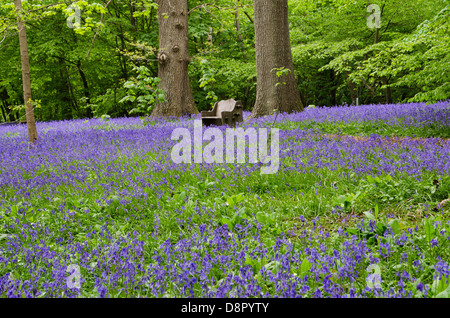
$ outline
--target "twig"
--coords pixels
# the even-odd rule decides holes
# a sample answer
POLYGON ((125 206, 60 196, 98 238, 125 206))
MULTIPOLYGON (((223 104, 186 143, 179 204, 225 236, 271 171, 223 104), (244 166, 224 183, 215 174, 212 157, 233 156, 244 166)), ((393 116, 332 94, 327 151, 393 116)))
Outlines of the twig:
POLYGON ((41 10, 54 6, 62 4, 71 4, 77 1, 68 1, 66 2, 61 2, 53 4, 48 5, 35 9, 27 11, 28 12, 33 12, 41 10))
POLYGON ((205 8, 205 7, 210 5, 214 5, 214 1, 213 3, 210 3, 199 5, 195 7, 190 10, 189 9, 188 15, 190 15, 193 11, 198 9, 205 8))
POLYGON ((254 22, 252 18, 250 16, 246 11, 243 11, 244 13, 248 18, 253 25, 254 23, 254 22))
MULTIPOLYGON (((103 22, 104 15, 102 11, 101 15, 100 24, 98 28, 97 29, 96 33, 95 33, 92 41, 91 46, 87 54, 86 59, 89 59, 90 54, 97 36, 100 30, 101 25, 103 22)), ((109 0, 105 7, 105 10, 111 2, 113 0, 109 0)))
POLYGON ((438 204, 437 208, 439 208, 437 209, 441 208, 447 204, 450 203, 450 199, 446 199, 444 200, 438 204))
POLYGON ((3 41, 4 43, 5 38, 6 40, 8 28, 7 26, 5 30, 4 29, 5 34, 3 38, 0 42, 0 45, 3 41))
POLYGON ((367 82, 361 74, 360 78, 361 78, 363 82, 367 89, 368 88, 370 90, 374 97, 375 96, 377 95, 375 91, 367 82))

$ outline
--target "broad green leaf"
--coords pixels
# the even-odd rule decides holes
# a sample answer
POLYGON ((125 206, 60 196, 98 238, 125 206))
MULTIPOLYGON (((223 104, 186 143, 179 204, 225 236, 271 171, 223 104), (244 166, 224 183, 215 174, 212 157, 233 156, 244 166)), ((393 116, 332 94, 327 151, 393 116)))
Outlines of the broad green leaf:
POLYGON ((367 218, 371 220, 376 221, 376 220, 375 216, 371 213, 367 211, 363 212, 363 213, 367 218))
POLYGON ((309 261, 309 260, 305 258, 302 262, 301 264, 300 271, 300 276, 302 277, 311 269, 312 265, 309 261))

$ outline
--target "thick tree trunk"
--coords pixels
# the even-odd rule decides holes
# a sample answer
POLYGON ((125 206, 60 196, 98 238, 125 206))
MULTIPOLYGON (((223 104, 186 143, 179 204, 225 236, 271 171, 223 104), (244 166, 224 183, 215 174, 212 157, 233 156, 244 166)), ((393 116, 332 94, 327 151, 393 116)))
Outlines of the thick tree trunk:
MULTIPOLYGON (((29 141, 34 143, 38 137, 35 120, 32 101, 31 89, 30 68, 28 50, 26 32, 25 24, 19 16, 18 20, 19 38, 22 67, 23 90, 26 118, 28 131, 29 141)), ((18 12, 22 11, 22 5, 21 0, 14 0, 15 8, 18 12)))
POLYGON ((194 101, 189 81, 188 70, 188 66, 190 62, 190 58, 188 50, 188 7, 187 0, 158 0, 159 42, 159 51, 158 55, 159 65, 158 75, 161 80, 160 88, 165 92, 166 102, 156 104, 154 109, 152 115, 156 117, 163 116, 179 116, 198 113, 194 101))
POLYGON ((256 102, 250 117, 251 118, 272 114, 275 109, 284 112, 303 111, 303 107, 294 74, 293 64, 289 34, 288 9, 288 0, 254 0, 255 24, 256 57, 257 73, 257 95, 256 102), (274 69, 283 67, 289 69, 290 73, 278 78, 274 69), (277 85, 280 81, 285 84, 277 85))

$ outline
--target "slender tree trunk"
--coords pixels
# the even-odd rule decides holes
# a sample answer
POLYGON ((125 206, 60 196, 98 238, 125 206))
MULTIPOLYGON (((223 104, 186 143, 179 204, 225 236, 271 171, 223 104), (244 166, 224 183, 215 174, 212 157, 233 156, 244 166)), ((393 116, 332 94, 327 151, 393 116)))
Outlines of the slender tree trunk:
POLYGON ((352 102, 352 104, 356 104, 356 99, 358 96, 355 86, 355 84, 351 81, 349 77, 350 73, 349 71, 346 71, 346 74, 347 82, 350 94, 352 102))
POLYGON ((69 77, 66 71, 66 66, 65 61, 63 58, 59 58, 58 62, 60 65, 59 72, 60 76, 60 80, 58 81, 58 85, 57 89, 59 93, 58 99, 62 102, 61 103, 69 105, 70 109, 74 109, 74 105, 69 83, 69 77))
MULTIPOLYGON (((23 88, 25 109, 28 132, 29 140, 31 142, 35 142, 38 137, 35 120, 32 101, 31 89, 30 68, 28 50, 25 23, 23 22, 21 17, 18 18, 19 39, 21 58, 22 66, 22 70, 23 88)), ((21 0, 14 0, 15 8, 18 12, 22 11, 22 5, 21 0)))
POLYGON ((134 29, 136 30, 136 21, 133 15, 134 14, 134 10, 132 1, 129 1, 130 18, 130 22, 134 29))
POLYGON ((213 33, 214 29, 211 27, 209 27, 208 43, 212 46, 213 46, 213 33))
POLYGON ((154 10, 153 7, 151 7, 149 22, 148 24, 147 31, 150 31, 151 29, 152 24, 153 20, 153 16, 154 12, 153 14, 154 10))
MULTIPOLYGON (((391 88, 390 86, 386 86, 385 91, 385 100, 386 104, 391 104, 393 103, 392 96, 391 88)), ((389 83, 389 81, 387 77, 386 76, 382 76, 382 81, 383 85, 388 85, 389 83)))
POLYGON ((9 102, 8 102, 10 99, 10 97, 6 88, 2 90, 0 95, 2 100, 3 108, 5 111, 6 112, 5 121, 16 121, 15 117, 14 117, 12 109, 8 107, 9 102))
POLYGON ((379 40, 379 30, 380 29, 376 28, 375 35, 374 44, 377 44, 379 40))
POLYGON ((5 122, 6 122, 8 121, 7 117, 8 109, 7 105, 7 101, 9 98, 9 96, 6 88, 0 88, 0 92, 1 106, 2 114, 5 122))
POLYGON ((257 75, 257 95, 256 102, 250 117, 251 118, 272 114, 275 109, 284 112, 302 111, 304 109, 298 89, 294 73, 290 41, 289 36, 288 9, 288 0, 254 0, 255 24, 256 57, 257 75), (289 69, 290 73, 278 78, 274 69, 283 67, 289 69), (280 81, 286 84, 277 85, 280 81))
POLYGON ((64 63, 64 69, 66 76, 67 81, 66 82, 68 91, 71 97, 72 104, 78 114, 80 113, 76 98, 74 92, 73 88, 70 81, 70 75, 66 65, 65 62, 61 62, 64 63))
POLYGON ((7 118, 6 116, 4 103, 3 100, 0 106, 0 107, 4 121, 5 122, 7 122, 7 118))
MULTIPOLYGON (((128 75, 127 68, 126 59, 123 53, 122 52, 125 52, 126 46, 125 42, 124 33, 122 26, 120 26, 120 32, 119 37, 121 41, 121 52, 120 51, 118 52, 119 62, 121 66, 122 70, 123 78, 127 80, 128 79, 128 75)), ((117 36, 116 39, 116 45, 117 49, 120 49, 118 44, 117 41, 117 36)))
MULTIPOLYGON (((391 104, 392 102, 392 97, 391 88, 392 87, 388 86, 385 89, 385 101, 387 104, 391 104)), ((375 32, 375 35, 374 44, 377 44, 379 41, 380 37, 379 33, 379 29, 377 28, 375 32)), ((388 83, 389 81, 386 76, 382 76, 381 79, 383 85, 388 85, 388 83)), ((382 19, 385 6, 385 4, 382 6, 380 18, 382 19)))
MULTIPOLYGON (((88 84, 87 79, 83 70, 82 69, 81 64, 81 60, 78 60, 77 63, 77 68, 79 72, 83 85, 84 90, 84 95, 86 99, 86 101, 88 105, 91 104, 91 98, 88 84)), ((91 106, 88 106, 87 109, 87 115, 88 117, 92 117, 93 115, 92 111, 91 106)))
MULTIPOLYGON (((4 89, 2 95, 2 100, 4 108, 6 112, 6 115, 8 119, 8 121, 12 122, 16 121, 16 119, 11 108, 8 107, 10 102, 7 101, 10 101, 10 96, 7 89, 4 89)), ((13 90, 16 88, 12 87, 13 90)))
POLYGON ((154 109, 152 115, 156 117, 163 116, 179 116, 198 113, 194 101, 189 81, 188 70, 188 66, 190 62, 190 58, 188 50, 188 5, 187 0, 157 0, 158 6, 159 38, 159 45, 158 60, 159 62, 158 75, 161 80, 160 88, 165 92, 165 96, 166 102, 156 104, 154 109))
POLYGON ((241 33, 240 23, 239 18, 239 7, 240 6, 236 5, 235 18, 235 24, 238 35, 237 39, 241 47, 241 49, 243 53, 243 57, 246 61, 247 58, 243 41, 241 33))
POLYGON ((336 97, 337 91, 337 84, 338 76, 336 76, 336 74, 334 70, 331 70, 331 74, 330 75, 333 86, 332 90, 331 91, 331 106, 335 106, 338 104, 336 103, 337 99, 336 97))

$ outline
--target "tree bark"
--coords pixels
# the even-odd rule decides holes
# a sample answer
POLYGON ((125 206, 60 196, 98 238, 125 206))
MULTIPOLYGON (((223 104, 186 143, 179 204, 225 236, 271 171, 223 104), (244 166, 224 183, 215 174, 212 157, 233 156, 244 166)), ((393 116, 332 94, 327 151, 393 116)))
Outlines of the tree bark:
POLYGON ((0 89, 0 99, 2 100, 3 108, 5 111, 6 112, 5 121, 9 121, 12 122, 16 121, 16 119, 11 108, 8 107, 10 97, 6 88, 2 88, 4 89, 0 89))
POLYGON ((249 118, 253 118, 272 114, 276 108, 281 112, 287 112, 302 111, 304 108, 300 96, 295 78, 292 57, 289 33, 288 8, 288 0, 254 0, 256 57, 257 75, 257 95, 255 105, 249 118), (290 70, 289 74, 284 75, 280 78, 278 78, 274 69, 283 67, 290 70), (286 84, 277 85, 280 81, 286 84))
POLYGON ((331 104, 332 106, 336 106, 337 104, 337 85, 338 77, 333 69, 330 72, 330 77, 333 87, 332 85, 331 94, 331 104))
POLYGON ((1 88, 0 86, 0 92, 1 108, 3 117, 5 122, 9 121, 8 120, 7 117, 8 109, 7 105, 7 101, 9 98, 9 96, 6 88, 1 88))
POLYGON ((348 71, 346 71, 346 77, 349 90, 352 102, 352 104, 356 104, 356 99, 358 96, 355 86, 354 82, 350 80, 349 76, 350 74, 350 72, 348 71))
MULTIPOLYGON (((391 104, 392 102, 392 95, 390 86, 386 86, 385 91, 385 100, 386 104, 391 104)), ((379 41, 380 37, 379 33, 379 29, 377 28, 375 32, 375 35, 374 44, 377 44, 379 41)), ((388 85, 389 80, 388 80, 386 76, 382 76, 381 79, 383 85, 388 85)), ((380 18, 383 17, 384 7, 385 9, 385 3, 382 7, 381 11, 380 18)))
POLYGON ((390 86, 386 86, 389 84, 389 80, 386 76, 382 76, 382 84, 385 85, 386 85, 385 91, 385 100, 386 104, 391 104, 393 103, 392 96, 391 88, 390 86))
POLYGON ((239 16, 239 7, 240 6, 236 5, 235 18, 235 24, 238 36, 237 39, 241 47, 243 54, 244 61, 245 60, 247 60, 247 58, 243 41, 241 33, 240 23, 239 16))
MULTIPOLYGON (((19 15, 18 19, 19 39, 21 57, 22 69, 23 88, 25 109, 28 132, 29 140, 31 142, 35 142, 38 137, 36 126, 32 101, 31 86, 30 71, 29 56, 28 51, 26 31, 25 24, 19 15)), ((22 5, 21 0, 14 0, 15 8, 17 12, 22 11, 22 5)))
POLYGON ((5 111, 6 106, 5 108, 3 101, 0 105, 0 107, 4 121, 5 122, 7 122, 7 119, 5 111))
POLYGON ((159 64, 158 71, 158 75, 161 80, 160 87, 165 93, 166 102, 157 103, 152 113, 153 117, 168 116, 180 116, 198 113, 194 101, 189 81, 188 70, 188 66, 190 62, 190 58, 188 50, 188 5, 187 0, 157 0, 158 7, 159 37, 159 47, 158 58, 159 64))
MULTIPOLYGON (((70 97, 71 103, 75 109, 77 113, 79 113, 79 109, 76 98, 75 97, 74 91, 70 81, 70 75, 66 65, 65 61, 61 61, 64 67, 64 71, 66 75, 66 81, 65 79, 66 84, 70 97)), ((61 74, 61 78, 63 79, 64 82, 64 78, 61 74)))
MULTIPOLYGON (((88 84, 86 76, 81 66, 81 60, 78 60, 77 63, 77 68, 79 72, 83 85, 84 97, 85 95, 87 105, 90 105, 91 103, 91 98, 88 84)), ((89 117, 93 117, 91 106, 88 106, 87 109, 87 116, 89 117)))

